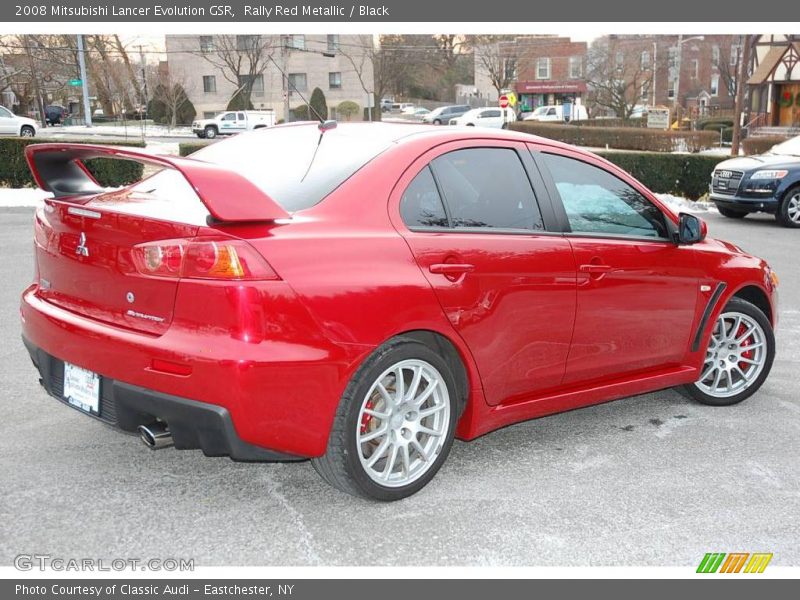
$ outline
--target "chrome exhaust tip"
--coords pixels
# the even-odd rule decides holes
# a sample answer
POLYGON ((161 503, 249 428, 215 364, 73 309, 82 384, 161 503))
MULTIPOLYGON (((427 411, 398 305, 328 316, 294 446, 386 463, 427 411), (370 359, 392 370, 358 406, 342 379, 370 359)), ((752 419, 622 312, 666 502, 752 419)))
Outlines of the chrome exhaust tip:
POLYGON ((138 430, 142 442, 151 449, 156 450, 173 445, 173 441, 172 436, 164 423, 157 421, 147 425, 139 425, 138 430))

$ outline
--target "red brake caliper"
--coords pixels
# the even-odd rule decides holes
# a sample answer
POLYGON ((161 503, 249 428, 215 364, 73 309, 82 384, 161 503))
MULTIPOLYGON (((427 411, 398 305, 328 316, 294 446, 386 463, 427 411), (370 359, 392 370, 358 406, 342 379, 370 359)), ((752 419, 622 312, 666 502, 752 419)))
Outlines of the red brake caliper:
MULTIPOLYGON (((740 324, 736 334, 737 338, 746 332, 746 327, 744 324, 740 324)), ((741 356, 750 360, 752 360, 753 356, 753 350, 748 350, 743 352, 741 356)), ((744 347, 748 346, 752 343, 749 338, 745 340, 740 344, 744 347)), ((748 364, 743 362, 739 362, 739 367, 744 371, 748 364)))
MULTIPOLYGON (((367 432, 369 424, 373 417, 365 412, 362 416, 360 427, 360 433, 363 434, 367 432)), ((366 403, 366 408, 370 410, 374 408, 374 404, 371 399, 366 403)))

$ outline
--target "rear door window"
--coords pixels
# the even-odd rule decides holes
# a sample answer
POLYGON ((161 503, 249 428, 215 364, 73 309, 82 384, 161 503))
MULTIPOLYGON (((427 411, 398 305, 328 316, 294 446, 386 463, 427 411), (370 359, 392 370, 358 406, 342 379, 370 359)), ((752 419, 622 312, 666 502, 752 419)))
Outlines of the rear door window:
POLYGON ((412 229, 423 227, 448 227, 448 221, 442 200, 431 172, 430 167, 426 166, 411 182, 401 198, 400 208, 402 219, 407 226, 412 229))
POLYGON ((447 153, 433 160, 431 166, 451 219, 451 226, 458 228, 489 228, 519 230, 544 230, 544 225, 534 193, 522 163, 516 151, 509 148, 471 148, 447 153))

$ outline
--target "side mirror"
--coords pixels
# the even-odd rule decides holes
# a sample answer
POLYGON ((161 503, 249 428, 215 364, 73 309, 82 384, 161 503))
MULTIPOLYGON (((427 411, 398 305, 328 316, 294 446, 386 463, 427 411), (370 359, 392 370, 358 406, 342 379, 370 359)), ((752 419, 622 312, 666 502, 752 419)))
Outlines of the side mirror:
POLYGON ((678 238, 678 243, 683 244, 692 244, 700 242, 704 240, 707 234, 707 225, 703 220, 692 214, 686 213, 679 213, 678 238))

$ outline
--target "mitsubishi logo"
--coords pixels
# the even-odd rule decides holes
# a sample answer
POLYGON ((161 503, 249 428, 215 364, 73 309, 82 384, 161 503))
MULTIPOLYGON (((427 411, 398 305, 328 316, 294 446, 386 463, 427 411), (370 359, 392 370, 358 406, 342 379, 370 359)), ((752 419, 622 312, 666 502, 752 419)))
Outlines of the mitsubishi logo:
POLYGON ((84 232, 81 232, 78 243, 76 247, 75 251, 77 255, 82 256, 88 257, 89 253, 88 249, 86 245, 86 237, 84 232))

